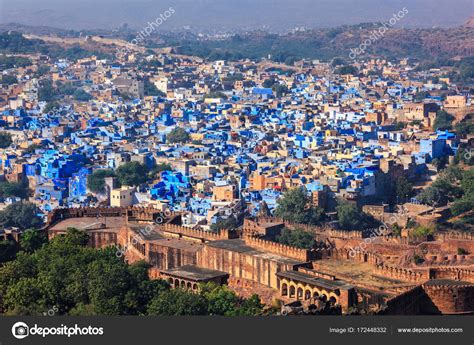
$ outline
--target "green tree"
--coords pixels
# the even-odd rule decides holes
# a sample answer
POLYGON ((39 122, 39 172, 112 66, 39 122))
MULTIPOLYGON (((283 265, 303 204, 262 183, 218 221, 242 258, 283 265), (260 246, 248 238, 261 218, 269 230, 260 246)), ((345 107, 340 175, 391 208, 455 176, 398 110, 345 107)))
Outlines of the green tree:
POLYGON ((86 102, 92 99, 92 96, 88 93, 83 90, 84 89, 79 88, 75 90, 73 94, 74 99, 75 99, 79 101, 86 102))
POLYGON ((7 241, 0 241, 0 264, 14 259, 19 249, 19 247, 15 241, 5 240, 7 241))
POLYGON ((27 198, 30 192, 30 191, 26 183, 18 183, 5 181, 1 181, 3 182, 0 182, 0 197, 6 198, 7 197, 18 197, 23 199, 27 198))
POLYGON ((50 79, 46 79, 41 81, 38 90, 38 99, 41 101, 51 102, 54 98, 56 95, 56 90, 54 89, 52 81, 50 79))
POLYGON ((336 74, 345 75, 347 74, 356 75, 358 74, 358 69, 354 66, 350 65, 346 65, 344 66, 338 67, 335 71, 336 74))
POLYGON ((45 233, 43 231, 39 231, 35 229, 27 229, 22 235, 20 240, 21 248, 25 251, 31 253, 40 248, 47 242, 47 238, 45 233))
POLYGON ((287 221, 298 223, 311 224, 315 225, 320 223, 324 216, 324 211, 317 207, 312 207, 310 197, 308 196, 304 187, 287 190, 277 202, 277 206, 275 210, 275 215, 282 218, 287 221))
POLYGON ((87 176, 87 188, 94 193, 104 193, 105 191, 105 178, 108 177, 115 177, 116 175, 114 171, 110 169, 100 169, 96 170, 91 174, 87 176))
POLYGON ((148 315, 182 316, 183 315, 207 315, 207 302, 205 298, 199 294, 193 294, 181 289, 173 289, 157 295, 152 299, 148 306, 147 311, 148 315))
POLYGON ((17 227, 23 230, 31 228, 37 229, 43 225, 43 221, 40 215, 41 212, 35 204, 29 203, 18 202, 8 205, 4 210, 0 211, 0 226, 9 227, 17 227))
POLYGON ((405 177, 399 177, 395 182, 395 193, 397 198, 401 201, 405 200, 413 195, 413 184, 408 181, 405 177))
POLYGON ((58 102, 54 101, 51 101, 47 103, 43 109, 43 113, 46 114, 56 111, 59 109, 60 109, 60 105, 58 102))
POLYGON ((136 161, 131 161, 133 162, 128 162, 118 167, 116 171, 117 176, 119 181, 121 185, 128 186, 136 186, 146 182, 148 177, 148 170, 146 166, 136 161))
POLYGON ((216 223, 211 225, 211 230, 215 232, 222 230, 232 230, 236 229, 239 225, 239 224, 235 217, 231 216, 225 219, 219 219, 216 223))
POLYGON ((186 130, 180 127, 176 127, 167 135, 167 139, 169 143, 184 143, 188 141, 189 141, 189 135, 186 131, 186 130))
POLYGON ((301 229, 290 230, 285 228, 281 232, 279 236, 277 236, 276 241, 282 244, 288 245, 299 248, 304 249, 313 249, 316 243, 314 236, 310 233, 301 229))
POLYGON ((445 111, 443 110, 438 110, 436 114, 436 117, 433 126, 435 130, 448 130, 452 129, 452 123, 454 119, 454 117, 445 111))
POLYGON ((336 206, 337 216, 338 222, 341 229, 346 230, 361 230, 373 228, 377 227, 381 223, 376 220, 370 215, 360 211, 357 207, 345 201, 340 200, 336 206))
POLYGON ((166 97, 166 94, 158 89, 157 88, 147 77, 145 80, 144 78, 144 92, 145 96, 153 96, 166 97))
POLYGON ((8 75, 3 75, 0 81, 0 83, 6 85, 10 85, 18 83, 18 79, 14 76, 8 75))
POLYGON ((12 143, 12 137, 10 133, 6 132, 0 132, 0 148, 3 149, 9 147, 12 143))

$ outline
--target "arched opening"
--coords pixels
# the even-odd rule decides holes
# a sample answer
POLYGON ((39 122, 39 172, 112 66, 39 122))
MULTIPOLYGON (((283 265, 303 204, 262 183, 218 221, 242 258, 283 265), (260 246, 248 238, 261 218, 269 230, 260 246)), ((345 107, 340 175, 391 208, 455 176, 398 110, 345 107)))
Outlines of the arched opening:
POLYGON ((305 291, 305 295, 304 299, 307 300, 311 299, 311 291, 309 290, 307 290, 305 291))
POLYGON ((186 287, 186 283, 183 281, 181 281, 180 284, 181 287, 184 288, 186 287))
POLYGON ((177 288, 179 287, 179 280, 177 279, 175 279, 174 283, 174 287, 177 288))
POLYGON ((295 296, 295 286, 290 286, 289 292, 290 291, 289 297, 292 298, 296 297, 295 296))
POLYGON ((316 291, 313 292, 313 297, 314 299, 318 299, 319 297, 319 293, 316 291))
POLYGON ((286 283, 284 283, 282 284, 281 295, 284 296, 288 296, 288 287, 286 283))
POLYGON ((303 289, 299 287, 297 290, 297 299, 300 300, 303 298, 303 289))
POLYGON ((195 282, 192 287, 192 288, 195 292, 198 288, 197 284, 195 282))
POLYGON ((318 298, 322 301, 325 302, 327 301, 327 295, 323 294, 318 298))
POLYGON ((187 289, 192 289, 192 284, 193 283, 189 282, 187 284, 187 289))
POLYGON ((332 295, 329 299, 329 302, 331 306, 334 306, 337 302, 336 298, 333 296, 332 295))
POLYGON ((173 278, 168 278, 168 282, 172 288, 174 286, 174 282, 173 278))

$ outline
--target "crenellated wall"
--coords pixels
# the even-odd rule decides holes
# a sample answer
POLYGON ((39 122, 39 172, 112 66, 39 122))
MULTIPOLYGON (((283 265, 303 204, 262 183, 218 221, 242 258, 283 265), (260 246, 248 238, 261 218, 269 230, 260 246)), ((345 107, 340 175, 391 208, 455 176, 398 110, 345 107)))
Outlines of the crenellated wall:
POLYGON ((474 285, 463 285, 444 283, 441 281, 438 283, 427 283, 422 286, 425 292, 441 314, 457 314, 466 313, 470 314, 474 313, 474 285))
POLYGON ((314 256, 312 251, 278 243, 276 242, 266 240, 259 238, 253 237, 248 235, 244 235, 245 244, 253 248, 261 250, 267 252, 283 256, 292 258, 297 260, 306 262, 311 260, 314 256))
POLYGON ((239 235, 238 231, 231 231, 224 229, 217 232, 208 231, 196 229, 189 228, 177 225, 171 224, 163 224, 158 226, 159 230, 164 232, 179 235, 179 237, 194 239, 198 239, 202 241, 202 242, 209 241, 237 238, 239 235))
POLYGON ((429 274, 431 279, 448 279, 467 282, 474 283, 474 271, 469 269, 457 267, 435 267, 429 269, 429 274))
POLYGON ((371 252, 363 251, 356 251, 345 248, 332 248, 330 252, 331 258, 335 259, 344 260, 352 260, 362 262, 367 262, 373 264, 378 264, 382 263, 381 257, 377 254, 371 252))
POLYGON ((428 269, 417 271, 411 270, 411 269, 395 267, 381 264, 380 265, 376 265, 373 272, 377 275, 403 281, 417 283, 421 283, 426 281, 430 279, 430 274, 428 269))

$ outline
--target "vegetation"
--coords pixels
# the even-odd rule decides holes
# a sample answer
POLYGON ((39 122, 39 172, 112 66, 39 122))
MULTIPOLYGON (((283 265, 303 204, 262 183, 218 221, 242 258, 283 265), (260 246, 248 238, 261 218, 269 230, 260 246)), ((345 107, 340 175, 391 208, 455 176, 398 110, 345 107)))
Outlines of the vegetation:
POLYGON ((0 83, 6 85, 10 85, 18 83, 18 79, 14 76, 8 75, 3 75, 0 81, 0 83))
POLYGON ((370 215, 360 211, 357 207, 345 201, 339 200, 336 207, 337 215, 339 226, 342 230, 361 230, 374 228, 380 225, 380 223, 370 215))
POLYGON ((457 134, 461 136, 472 134, 474 134, 474 113, 468 113, 463 120, 455 125, 454 129, 457 134))
POLYGON ((417 237, 423 237, 431 235, 435 232, 433 228, 424 226, 419 226, 414 229, 410 231, 410 236, 417 237))
MULTIPOLYGON (((248 299, 241 298, 226 287, 209 283, 201 286, 201 292, 192 293, 182 289, 171 289, 168 283, 162 280, 150 280, 148 276, 149 265, 142 261, 129 266, 123 259, 118 257, 112 247, 97 250, 87 246, 88 238, 84 232, 69 228, 66 235, 53 238, 49 243, 34 246, 30 251, 20 251, 14 260, 5 263, 0 268, 0 310, 9 315, 39 315, 54 306, 58 309, 58 313, 64 315, 225 315, 260 315, 264 309, 256 294, 248 299)), ((4 244, 0 243, 0 253, 4 244)))
POLYGON ((403 201, 409 198, 413 195, 413 184, 408 181, 405 177, 400 177, 394 182, 395 190, 395 194, 397 198, 399 201, 403 201))
POLYGON ((93 97, 88 93, 83 90, 84 89, 79 88, 74 91, 73 96, 75 100, 85 102, 89 101, 93 97))
POLYGON ((204 98, 212 98, 210 99, 216 98, 227 99, 227 96, 223 93, 218 91, 214 91, 205 95, 204 98))
POLYGON ((105 178, 108 177, 115 177, 116 175, 113 170, 109 169, 98 169, 100 170, 96 170, 91 174, 87 176, 87 188, 94 193, 105 193, 105 178))
MULTIPOLYGON (((419 201, 425 204, 437 207, 446 205, 449 202, 456 200, 455 204, 460 205, 461 202, 467 201, 472 193, 470 185, 473 172, 471 170, 461 171, 458 166, 449 166, 440 173, 438 178, 427 188, 422 191, 417 197, 419 201)), ((453 206, 455 210, 457 208, 453 206)))
POLYGON ((5 181, 1 181, 0 184, 0 197, 4 198, 11 197, 18 197, 23 199, 27 198, 30 192, 27 184, 25 183, 18 183, 5 181))
POLYGON ((133 162, 128 162, 118 167, 116 171, 117 177, 120 184, 126 186, 136 186, 146 182, 148 178, 148 168, 144 165, 135 161, 131 161, 133 162))
POLYGON ((280 217, 287 221, 298 223, 310 224, 315 225, 320 224, 324 216, 324 211, 317 207, 311 206, 311 198, 306 194, 306 189, 302 188, 297 188, 286 191, 283 195, 277 202, 278 204, 275 210, 275 216, 280 217))
POLYGON ((347 65, 339 67, 335 70, 336 75, 337 74, 342 74, 340 75, 348 74, 357 75, 358 73, 358 69, 354 66, 350 65, 347 65))
MULTIPOLYGON (((23 67, 24 67, 28 66, 32 64, 32 61, 30 59, 22 57, 0 55, 0 70, 4 70, 12 68, 23 67)), ((1 36, 0 34, 0 38, 1 40, 1 36)))
POLYGON ((310 233, 301 229, 291 230, 284 228, 281 233, 276 239, 279 243, 299 248, 304 249, 311 249, 315 246, 316 242, 313 235, 310 233))
POLYGON ((189 141, 189 135, 186 131, 186 130, 180 127, 176 127, 167 135, 167 139, 169 143, 183 143, 189 141))
POLYGON ((211 230, 215 232, 222 230, 235 230, 239 225, 239 224, 236 218, 232 216, 229 217, 225 219, 219 219, 216 223, 211 225, 211 230))
POLYGON ((37 229, 41 227, 43 223, 43 221, 40 215, 41 212, 35 204, 31 203, 18 202, 8 205, 4 210, 0 211, 0 226, 5 227, 16 227, 22 230, 33 228, 37 229))
MULTIPOLYGON (((0 51, 7 53, 19 53, 23 54, 30 53, 38 53, 47 55, 53 59, 62 59, 75 60, 88 57, 94 55, 100 58, 109 58, 108 54, 98 51, 93 51, 83 48, 78 44, 65 48, 58 44, 48 43, 38 39, 26 39, 21 33, 9 31, 7 32, 0 33, 0 51)), ((21 58, 15 58, 16 60, 8 63, 14 65, 8 68, 16 66, 26 66, 31 65, 31 61, 29 59, 21 58)), ((0 60, 0 64, 5 63, 0 60)))
POLYGON ((155 84, 154 84, 147 78, 145 79, 144 80, 144 92, 145 96, 153 96, 166 97, 166 94, 156 88, 155 84))
POLYGON ((6 132, 0 132, 0 148, 3 149, 9 147, 12 143, 12 137, 10 133, 6 132))
POLYGON ((433 126, 435 130, 448 130, 452 129, 452 122, 454 119, 454 117, 445 111, 443 110, 438 110, 436 116, 433 126))

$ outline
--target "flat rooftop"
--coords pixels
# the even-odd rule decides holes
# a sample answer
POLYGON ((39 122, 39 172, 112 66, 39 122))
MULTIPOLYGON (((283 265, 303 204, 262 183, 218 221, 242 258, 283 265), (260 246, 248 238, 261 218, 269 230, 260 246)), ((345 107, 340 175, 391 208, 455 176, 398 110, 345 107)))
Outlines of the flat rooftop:
POLYGON ((239 253, 245 253, 246 255, 264 258, 270 260, 275 261, 286 264, 293 265, 304 263, 304 261, 297 260, 287 257, 271 253, 261 251, 247 245, 243 239, 231 239, 227 240, 223 240, 213 241, 206 244, 207 246, 221 249, 239 253))
POLYGON ((118 231, 122 226, 126 225, 126 221, 125 217, 80 217, 76 218, 67 218, 58 222, 49 229, 55 231, 65 231, 69 228, 77 228, 78 230, 91 231, 118 231), (105 228, 101 228, 101 225, 105 225, 105 228))
POLYGON ((167 270, 161 272, 167 275, 185 279, 193 281, 206 281, 211 280, 215 278, 225 278, 230 275, 226 272, 204 268, 191 265, 185 265, 183 266, 174 268, 167 270))
POLYGON ((346 281, 354 285, 370 286, 377 289, 382 290, 403 286, 411 283, 404 281, 381 276, 374 272, 374 265, 365 262, 361 262, 345 260, 326 259, 314 262, 313 263, 314 269, 322 272, 323 273, 334 275, 338 279, 346 281))

